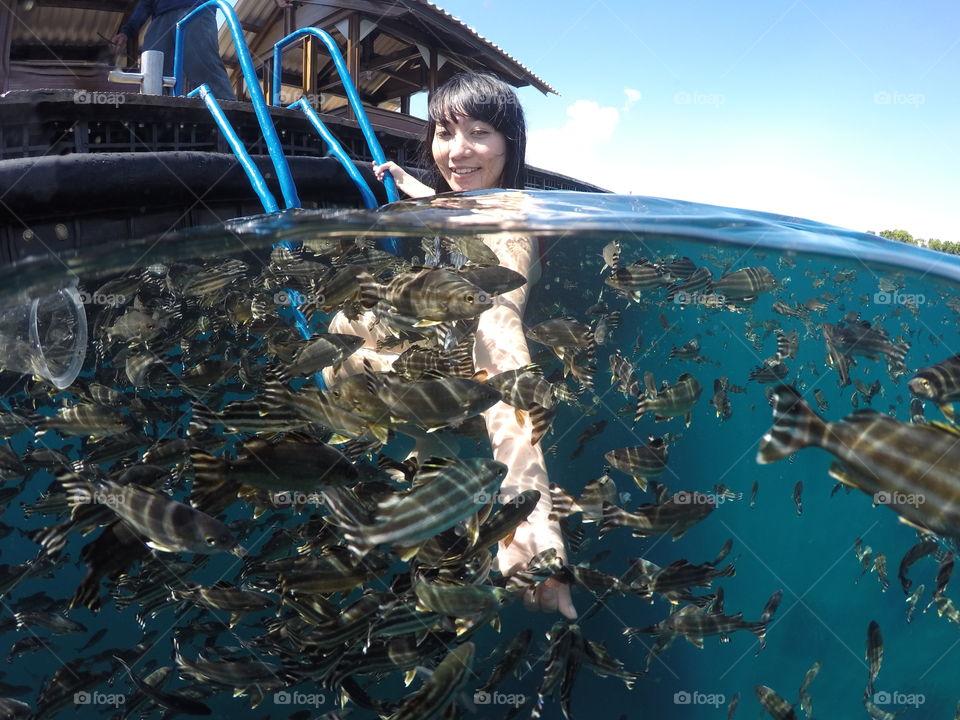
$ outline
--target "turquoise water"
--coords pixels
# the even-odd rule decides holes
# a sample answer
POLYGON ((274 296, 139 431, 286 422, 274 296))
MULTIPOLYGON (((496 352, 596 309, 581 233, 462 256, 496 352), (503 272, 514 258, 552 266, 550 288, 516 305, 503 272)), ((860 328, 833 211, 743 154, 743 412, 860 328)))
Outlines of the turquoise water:
MULTIPOLYGON (((7 303, 57 287, 73 276, 90 292, 108 279, 148 269, 161 274, 172 264, 241 258, 256 276, 270 247, 281 239, 317 244, 329 238, 415 238, 508 230, 550 239, 544 271, 527 307, 527 324, 569 314, 586 323, 586 309, 602 298, 622 319, 596 352, 595 391, 580 396, 581 408, 562 406, 544 443, 550 480, 575 495, 604 469, 604 452, 670 433, 669 464, 660 480, 672 490, 711 492, 720 483, 735 495, 675 542, 670 537, 636 538, 619 528, 598 539, 596 525, 586 525, 588 543, 570 562, 588 563, 617 577, 640 555, 662 566, 683 558, 697 564, 712 560, 729 537, 737 574, 694 591, 699 596, 724 588, 726 613, 757 621, 770 594, 780 588, 784 597, 767 631, 767 647, 757 656, 758 640, 745 630, 732 634, 727 644, 708 636, 701 650, 679 638, 628 691, 623 682, 582 669, 572 692, 572 713, 576 718, 713 718, 726 716, 726 704, 739 692, 738 718, 763 717, 753 686, 768 685, 793 704, 805 672, 817 660, 823 667, 810 688, 815 718, 861 717, 869 667, 864 659, 868 623, 874 619, 883 631, 885 654, 875 689, 886 710, 917 718, 951 717, 960 695, 955 679, 960 662, 960 628, 926 607, 936 583, 937 561, 926 557, 909 570, 914 584, 927 587, 910 625, 896 568, 917 534, 859 491, 831 493, 830 455, 815 448, 769 465, 756 464, 757 443, 773 422, 762 384, 748 380, 750 371, 777 351, 773 329, 798 330, 800 341, 786 378, 809 398, 819 388, 829 406, 821 415, 835 421, 851 413, 854 386, 838 388, 838 373, 827 366, 821 323, 839 323, 851 310, 909 343, 906 374, 892 381, 882 360, 858 358, 850 379, 882 385, 871 407, 907 423, 910 419, 908 380, 915 371, 957 353, 955 295, 960 265, 954 258, 806 220, 653 198, 579 194, 511 192, 403 203, 375 212, 293 213, 274 218, 252 218, 160 240, 153 239, 57 261, 42 261, 0 273, 0 292, 7 303), (663 288, 643 292, 639 302, 628 302, 603 283, 601 250, 615 238, 621 242, 621 266, 643 258, 655 261, 685 256, 714 274, 760 265, 772 271, 779 285, 739 311, 669 302, 663 288), (619 412, 629 401, 610 381, 608 357, 617 348, 632 361, 638 376, 649 370, 659 383, 689 371, 704 386, 688 428, 680 417, 661 423, 619 412), (857 538, 886 556, 890 586, 884 593, 874 571, 862 575, 853 545, 857 538), (746 392, 730 394, 732 417, 722 422, 710 404, 714 380, 723 375, 746 392), (773 313, 775 300, 792 306, 814 299, 821 303, 803 319, 773 313), (608 423, 576 459, 570 457, 581 431, 601 419, 608 423), (670 350, 699 337, 701 361, 669 359, 670 350), (802 516, 791 498, 797 480, 803 480, 802 516), (749 503, 753 482, 759 483, 755 507, 749 503)), ((142 638, 133 607, 119 611, 108 597, 99 613, 74 608, 67 616, 84 624, 89 632, 62 636, 36 629, 48 646, 8 664, 0 681, 30 689, 12 696, 35 705, 40 687, 58 666, 112 648, 131 648, 142 638), (109 632, 89 650, 79 650, 100 627, 109 632)), ((499 691, 528 697, 528 710, 544 672, 545 633, 559 617, 527 613, 518 603, 501 611, 502 633, 486 628, 477 634, 476 678, 465 685, 467 700, 491 672, 490 652, 528 626, 535 638, 523 677, 504 680, 499 691)), ((581 627, 585 639, 600 642, 631 671, 644 669, 649 635, 628 643, 621 630, 659 623, 671 609, 661 597, 651 604, 629 595, 616 598, 581 627)), ((289 690, 312 696, 313 704, 283 705, 270 695, 257 709, 223 691, 205 700, 218 717, 316 717, 335 708, 336 692, 307 682, 289 690)), ((27 579, 2 597, 5 622, 17 601, 40 590, 59 600, 70 596, 85 571, 74 564, 89 538, 72 535, 64 552, 70 557, 44 577, 27 579)), ((145 431, 136 458, 162 433, 186 431, 187 391, 134 388, 122 378, 112 385, 131 398, 160 401, 179 412, 145 431)), ((20 503, 34 503, 53 478, 43 469, 29 478, 0 520, 16 529, 32 530, 60 520, 36 515, 26 520, 20 503)), ((160 634, 139 662, 171 663, 170 628, 214 617, 194 610, 181 618, 169 607, 146 625, 160 634)), ((6 373, 4 405, 49 414, 65 399, 77 400, 73 387, 55 398, 32 387, 29 394, 6 373)), ((241 543, 255 549, 277 527, 297 528, 308 517, 280 509, 249 523, 241 543)), ((225 628, 213 645, 251 648, 274 611, 248 614, 232 635, 225 628)), ((196 582, 237 581, 238 562, 230 555, 218 555, 190 578, 196 582)), ((36 555, 38 546, 15 530, 3 540, 0 562, 15 566, 36 555)), ((50 431, 42 442, 79 460, 89 451, 88 441, 50 431)), ((612 471, 626 510, 654 500, 623 473, 612 471)), ((400 699, 421 684, 419 679, 405 690, 396 671, 367 688, 380 698, 400 699)), ((109 666, 109 656, 95 671, 111 673, 113 682, 96 685, 99 696, 133 693, 123 672, 109 666)), ((97 368, 92 345, 80 380, 116 376, 107 360, 97 368)), ((511 708, 465 704, 461 717, 503 718, 511 708)), ((108 707, 67 703, 60 717, 93 717, 108 713, 108 707)), ((561 365, 547 348, 531 343, 531 351, 548 376, 561 365)), ((28 429, 10 438, 10 448, 22 455, 33 436, 28 429)), ((573 600, 581 614, 594 602, 587 590, 575 587, 573 600)), ((249 506, 235 504, 226 519, 252 518, 249 506)), ((559 702, 548 699, 542 717, 562 718, 559 702)), ((204 641, 183 642, 184 657, 195 658, 204 641)), ((25 633, 6 626, 3 639, 10 646, 25 633)), ((942 420, 939 409, 927 403, 926 419, 942 420)), ((383 450, 402 459, 403 440, 383 450)), ((466 453, 484 453, 484 446, 463 442, 466 453)), ((94 328, 100 307, 87 308, 94 328)), ((187 686, 171 677, 167 690, 187 686)), ((357 708, 350 717, 376 717, 357 708)), ((171 491, 180 500, 188 484, 171 491)))

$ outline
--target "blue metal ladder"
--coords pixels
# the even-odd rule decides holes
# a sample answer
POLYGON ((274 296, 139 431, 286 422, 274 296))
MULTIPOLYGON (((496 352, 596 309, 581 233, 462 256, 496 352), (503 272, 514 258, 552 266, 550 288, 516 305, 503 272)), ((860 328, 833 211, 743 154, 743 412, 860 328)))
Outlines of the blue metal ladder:
MULTIPOLYGON (((292 176, 255 70, 251 55, 242 33, 239 20, 232 6, 225 0, 209 0, 194 9, 177 23, 174 56, 175 96, 184 95, 183 59, 185 26, 209 8, 215 8, 223 12, 236 50, 242 73, 260 128, 280 184, 286 209, 301 208, 300 202, 292 176)), ((370 123, 338 46, 328 32, 315 28, 304 28, 294 32, 277 42, 273 49, 273 105, 280 105, 280 79, 282 50, 299 40, 312 35, 324 43, 341 78, 350 104, 363 134, 372 157, 379 165, 387 161, 370 123)), ((201 96, 248 177, 267 214, 279 211, 279 207, 258 169, 207 85, 203 84, 187 93, 187 97, 201 96)), ((301 109, 329 148, 331 154, 343 167, 359 190, 365 206, 372 209, 378 206, 374 195, 350 158, 310 105, 302 98, 288 107, 301 109)), ((392 202, 398 199, 396 184, 388 172, 383 180, 388 200, 392 202)), ((396 247, 389 245, 383 249, 396 253, 396 247)))
MULTIPOLYGON (((206 10, 215 8, 223 12, 236 50, 242 73, 260 128, 280 184, 286 209, 301 208, 299 196, 255 70, 251 55, 242 33, 239 20, 232 6, 224 0, 207 0, 177 22, 174 48, 174 96, 184 96, 183 51, 185 26, 206 10)), ((317 37, 325 44, 344 85, 350 105, 357 119, 371 155, 379 165, 387 161, 371 126, 339 48, 329 34, 316 28, 303 28, 292 33, 274 45, 273 98, 275 106, 280 104, 281 51, 293 43, 310 35, 317 37)), ((204 83, 187 93, 187 97, 201 97, 244 170, 267 213, 279 212, 278 204, 257 167, 208 86, 204 83)), ((358 188, 365 206, 371 209, 377 207, 375 196, 343 148, 305 99, 301 99, 289 107, 301 109, 358 188)), ((308 339, 311 335, 309 324, 296 302, 290 302, 295 322, 302 337, 308 339)), ((398 199, 396 184, 388 172, 384 178, 387 197, 390 203, 398 199)), ((381 243, 384 250, 398 254, 395 238, 384 238, 381 243)), ((321 373, 316 373, 315 380, 320 389, 326 389, 321 373)), ((300 297, 295 290, 285 289, 291 300, 300 297)), ((291 243, 283 242, 282 246, 292 249, 291 243)))

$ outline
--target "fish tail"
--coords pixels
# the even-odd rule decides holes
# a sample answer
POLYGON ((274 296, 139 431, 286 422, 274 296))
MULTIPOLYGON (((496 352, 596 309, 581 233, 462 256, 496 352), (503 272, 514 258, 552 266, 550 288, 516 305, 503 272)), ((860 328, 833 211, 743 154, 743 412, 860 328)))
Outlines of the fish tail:
POLYGON ((68 522, 63 524, 45 527, 28 531, 26 536, 43 547, 48 556, 53 556, 59 553, 65 545, 73 524, 68 522))
POLYGON ((820 445, 829 424, 809 407, 795 388, 785 385, 779 385, 771 391, 770 396, 773 407, 774 425, 761 440, 757 458, 758 463, 763 464, 782 459, 805 447, 820 445))
POLYGON ((188 430, 188 435, 194 435, 199 434, 208 429, 222 423, 221 419, 217 413, 208 407, 196 401, 191 401, 191 412, 188 430))
POLYGON ((602 506, 602 519, 599 531, 599 535, 601 538, 609 531, 625 525, 624 520, 628 513, 621 508, 605 501, 602 506))
POLYGON ((638 397, 637 402, 636 410, 634 416, 634 425, 638 422, 641 417, 649 411, 648 406, 648 398, 638 397))
POLYGON ((556 413, 556 409, 548 409, 540 405, 533 404, 530 409, 530 415, 532 423, 532 432, 530 440, 531 445, 537 445, 545 434, 550 429, 552 421, 556 413))
POLYGON ((359 301, 362 306, 366 308, 372 308, 376 305, 380 298, 379 286, 371 275, 365 271, 357 272, 356 278, 359 285, 359 301))

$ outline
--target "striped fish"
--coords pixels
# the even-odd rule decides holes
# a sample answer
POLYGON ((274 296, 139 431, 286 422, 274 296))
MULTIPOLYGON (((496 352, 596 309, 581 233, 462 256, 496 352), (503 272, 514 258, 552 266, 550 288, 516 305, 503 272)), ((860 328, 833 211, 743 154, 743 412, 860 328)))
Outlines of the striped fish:
POLYGON ((808 718, 813 718, 812 698, 809 693, 809 687, 820 671, 821 663, 816 660, 806 673, 799 690, 799 702, 801 709, 808 718))
POLYGON ((776 279, 772 272, 762 266, 744 268, 725 274, 711 284, 710 292, 723 296, 725 302, 747 302, 755 300, 760 294, 776 288, 776 279))
POLYGON ((526 283, 526 278, 516 271, 493 264, 495 266, 472 266, 463 268, 456 273, 466 281, 482 289, 492 296, 497 296, 521 287, 526 283))
POLYGON ((689 257, 683 256, 667 264, 662 264, 663 271, 672 278, 676 280, 685 280, 690 278, 698 269, 689 257))
POLYGON ((710 401, 711 406, 716 410, 717 417, 724 421, 728 419, 732 416, 732 410, 728 394, 727 395, 728 377, 721 377, 714 380, 714 393, 710 401))
POLYGON ((776 330, 777 347, 776 358, 779 360, 795 358, 799 344, 799 338, 798 333, 795 329, 785 334, 782 330, 776 330))
POLYGON ((908 569, 916 562, 924 557, 936 553, 940 547, 936 541, 932 540, 923 540, 910 548, 905 554, 900 563, 898 571, 898 576, 905 594, 909 592, 912 582, 907 575, 908 569))
POLYGON ((936 577, 936 586, 933 595, 936 598, 944 594, 945 591, 953 572, 955 561, 955 557, 953 552, 947 552, 941 561, 936 577))
POLYGON ((659 266, 652 264, 645 258, 624 267, 620 267, 605 279, 604 283, 637 302, 642 298, 641 291, 654 289, 666 286, 670 283, 670 279, 659 266))
POLYGON ((415 479, 416 488, 405 495, 393 495, 379 504, 372 523, 364 524, 335 511, 345 539, 351 550, 362 557, 375 547, 383 543, 401 545, 410 548, 454 526, 490 502, 507 473, 507 467, 502 463, 485 458, 455 459, 432 458, 421 466, 415 479))
POLYGON ((610 465, 630 475, 641 490, 647 490, 647 479, 657 477, 662 474, 666 467, 668 458, 667 443, 661 438, 650 438, 648 444, 631 446, 609 451, 604 456, 610 465))
POLYGON ((900 422, 889 416, 870 410, 861 410, 837 422, 827 422, 809 407, 793 387, 779 386, 773 390, 774 425, 761 441, 757 462, 768 463, 786 457, 803 448, 814 446, 822 448, 842 461, 843 465, 831 466, 831 476, 874 497, 875 503, 888 505, 905 523, 949 537, 960 537, 960 481, 955 470, 960 464, 960 436, 955 428, 935 424, 921 425, 900 422))
POLYGON ((867 641, 867 645, 865 657, 869 664, 869 676, 867 685, 865 690, 864 697, 869 698, 873 696, 874 692, 874 684, 880 670, 883 658, 883 641, 879 626, 875 621, 870 621, 868 626, 867 641))
POLYGON ((693 406, 700 397, 702 387, 694 376, 688 373, 684 373, 679 376, 677 384, 658 390, 651 388, 651 383, 647 382, 647 396, 639 400, 634 422, 638 421, 646 412, 655 412, 655 422, 664 421, 676 416, 683 416, 688 427, 691 421, 693 406))
POLYGON ((557 621, 547 635, 550 644, 547 651, 547 658, 543 679, 537 693, 537 699, 531 714, 531 720, 540 719, 546 697, 552 696, 559 685, 561 709, 565 718, 570 719, 570 705, 573 686, 583 662, 585 650, 585 642, 578 625, 563 621, 557 621))
POLYGON ((600 271, 601 275, 608 267, 614 272, 618 269, 621 255, 621 243, 619 239, 615 239, 603 247, 602 251, 603 265, 600 271))
POLYGON ((593 329, 571 317, 564 317, 548 320, 526 330, 525 335, 529 339, 552 348, 560 360, 564 360, 567 356, 574 356, 584 350, 589 358, 593 358, 596 348, 596 344, 593 329))
MULTIPOLYGON (((707 289, 712 285, 713 279, 712 272, 706 266, 701 266, 686 277, 669 288, 667 296, 668 302, 684 305, 689 304, 692 297, 707 289)), ((676 277, 672 271, 670 275, 676 277)))
POLYGON ((475 649, 474 643, 466 642, 449 652, 434 670, 430 677, 416 693, 407 698, 395 714, 391 716, 391 720, 435 720, 441 716, 459 694, 471 676, 475 649))
POLYGON ((394 374, 373 372, 369 363, 365 361, 365 374, 370 392, 376 394, 387 406, 392 422, 410 422, 429 431, 458 424, 485 411, 501 400, 501 393, 493 387, 470 379, 446 377, 428 373, 423 379, 405 384, 394 374))
POLYGON ((501 393, 503 402, 517 409, 516 415, 518 423, 522 426, 525 421, 522 411, 528 411, 533 425, 531 444, 536 445, 549 429, 556 412, 555 407, 559 400, 575 405, 576 397, 561 383, 551 383, 544 378, 540 367, 535 364, 530 364, 514 370, 505 371, 488 379, 487 384, 501 393))
POLYGON ((771 309, 778 314, 788 317, 800 318, 802 319, 807 317, 808 313, 806 310, 798 306, 791 306, 782 301, 778 300, 772 305, 771 309))
POLYGON ((929 367, 922 368, 915 373, 908 384, 910 391, 918 397, 931 400, 937 404, 948 419, 953 420, 955 415, 951 404, 960 399, 960 353, 929 367))
POLYGON ((363 345, 364 339, 356 335, 325 333, 315 336, 299 345, 297 352, 290 361, 281 363, 279 369, 279 379, 285 382, 293 377, 308 377, 327 367, 336 366, 359 349, 363 345))
POLYGON ((372 437, 382 443, 387 443, 388 429, 387 418, 371 420, 344 409, 330 400, 328 393, 306 386, 294 393, 278 382, 271 381, 267 384, 263 396, 263 404, 267 408, 262 413, 266 422, 274 416, 278 416, 282 424, 288 421, 290 412, 300 419, 300 423, 289 429, 299 429, 307 425, 315 423, 333 430, 335 434, 329 441, 335 443, 343 442, 347 439, 368 439, 372 437))
POLYGON ((905 601, 907 605, 906 616, 906 622, 908 623, 912 622, 912 618, 920 598, 923 594, 925 589, 925 584, 920 584, 914 592, 905 601))
POLYGON ((757 685, 754 689, 758 699, 761 704, 774 720, 797 720, 797 716, 791 705, 772 689, 767 686, 761 685, 757 685))
POLYGON ((74 508, 82 508, 92 502, 105 505, 137 532, 145 536, 148 547, 165 552, 189 552, 207 554, 222 552, 230 552, 241 557, 246 553, 228 527, 215 518, 158 492, 133 485, 120 486, 109 479, 96 484, 80 480, 69 480, 62 483, 74 508))
POLYGON ((894 381, 901 374, 907 373, 904 358, 910 347, 910 343, 893 343, 882 327, 873 327, 870 322, 862 320, 850 323, 845 321, 833 326, 828 323, 822 325, 824 336, 828 343, 828 353, 831 346, 838 352, 849 358, 857 356, 875 360, 881 357, 886 359, 889 374, 894 381))
POLYGON ((192 276, 185 284, 182 289, 182 294, 187 297, 207 297, 219 292, 247 273, 248 267, 243 261, 232 259, 216 266, 201 270, 192 276))
POLYGON ((445 375, 470 379, 475 373, 473 350, 475 342, 475 333, 469 333, 449 352, 417 345, 413 345, 401 354, 393 363, 392 370, 405 380, 410 381, 419 380, 430 371, 445 375))
POLYGON ((670 534, 675 540, 680 538, 692 527, 707 517, 716 507, 716 502, 712 496, 690 491, 682 491, 675 494, 663 503, 642 505, 631 513, 609 503, 603 502, 603 518, 600 529, 600 537, 616 527, 629 527, 635 537, 645 537, 664 534, 670 534))
POLYGON ((623 356, 619 349, 616 349, 609 357, 611 373, 611 382, 616 382, 620 391, 630 397, 640 398, 642 394, 639 381, 634 371, 633 365, 627 358, 623 356))
POLYGON ((687 605, 658 623, 644 628, 629 628, 624 631, 625 635, 634 636, 639 633, 651 634, 657 637, 683 637, 696 647, 702 648, 704 638, 720 634, 722 640, 726 640, 728 635, 739 630, 746 630, 754 634, 762 641, 765 637, 767 622, 750 622, 742 620, 742 612, 731 615, 709 612, 695 605, 687 605))
POLYGON ((364 272, 357 275, 361 285, 361 303, 367 307, 375 307, 380 300, 387 306, 386 315, 395 314, 409 318, 416 318, 415 327, 423 327, 447 321, 474 318, 493 305, 490 294, 448 269, 438 268, 422 268, 417 270, 396 275, 385 285, 381 286, 371 282, 372 278, 364 272))
POLYGON ((700 345, 698 338, 694 338, 681 346, 674 346, 668 355, 668 359, 678 358, 681 359, 695 359, 699 357, 700 345))
POLYGON ((788 367, 778 359, 771 358, 764 360, 764 363, 752 369, 749 375, 748 381, 756 381, 765 384, 779 382, 783 380, 789 373, 788 367))

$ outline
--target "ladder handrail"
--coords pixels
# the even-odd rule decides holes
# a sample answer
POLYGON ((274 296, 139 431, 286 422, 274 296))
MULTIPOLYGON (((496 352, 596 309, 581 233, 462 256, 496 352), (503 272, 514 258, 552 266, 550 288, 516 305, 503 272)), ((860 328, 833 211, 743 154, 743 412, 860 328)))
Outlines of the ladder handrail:
MULTIPOLYGON (((377 164, 386 163, 386 158, 366 114, 357 90, 338 46, 330 34, 323 30, 312 27, 297 29, 274 44, 273 56, 272 105, 280 105, 281 71, 282 52, 287 47, 298 40, 309 35, 316 37, 322 42, 328 51, 346 92, 349 104, 355 115, 372 157, 377 164)), ((388 201, 393 202, 400 199, 391 173, 385 173, 384 183, 388 201)))
POLYGON ((366 209, 374 209, 379 206, 375 196, 353 162, 333 134, 322 121, 314 109, 307 103, 305 98, 301 98, 296 102, 286 107, 289 109, 300 109, 306 116, 328 146, 331 154, 340 163, 360 192, 366 209))
POLYGON ((265 212, 270 213, 278 212, 279 208, 276 200, 268 188, 260 170, 253 161, 236 132, 223 112, 221 107, 207 84, 203 83, 195 89, 188 93, 186 97, 192 97, 199 95, 204 102, 247 175, 250 182, 261 201, 265 212))
POLYGON ((212 7, 223 11, 233 41, 243 76, 262 134, 275 169, 287 209, 302 207, 292 176, 275 127, 270 116, 262 89, 260 85, 250 52, 242 33, 239 21, 233 7, 224 0, 207 0, 181 19, 176 26, 174 49, 174 73, 175 79, 174 94, 178 96, 183 94, 183 49, 184 27, 203 11, 212 7))

